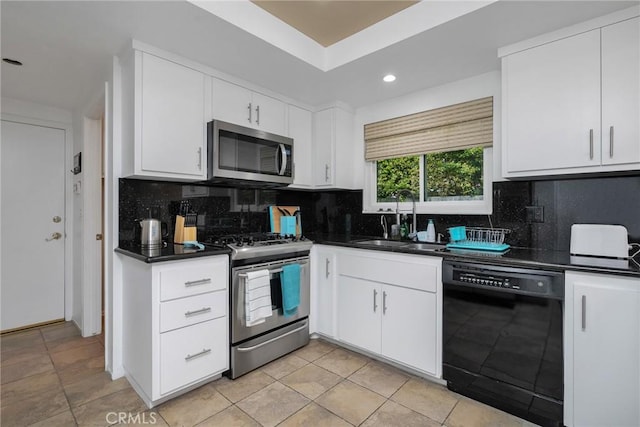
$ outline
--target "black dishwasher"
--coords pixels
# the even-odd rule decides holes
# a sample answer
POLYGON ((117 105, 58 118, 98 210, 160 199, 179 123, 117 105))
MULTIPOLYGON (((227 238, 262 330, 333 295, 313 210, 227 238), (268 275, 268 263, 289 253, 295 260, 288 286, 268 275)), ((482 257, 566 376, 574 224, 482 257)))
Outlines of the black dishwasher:
POLYGON ((443 266, 443 375, 449 389, 538 424, 546 426, 563 426, 563 327, 564 272, 491 265, 470 262, 444 261, 443 266))

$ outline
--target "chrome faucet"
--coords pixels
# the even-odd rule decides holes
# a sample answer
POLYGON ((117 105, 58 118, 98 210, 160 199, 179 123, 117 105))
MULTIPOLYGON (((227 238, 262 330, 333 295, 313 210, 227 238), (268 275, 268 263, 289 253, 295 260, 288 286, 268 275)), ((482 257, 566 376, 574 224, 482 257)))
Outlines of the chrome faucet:
POLYGON ((385 215, 381 215, 380 220, 381 225, 383 230, 383 239, 388 239, 388 234, 387 221, 385 215))
POLYGON ((406 189, 402 189, 397 191, 393 197, 396 199, 396 224, 400 224, 399 198, 400 195, 403 194, 410 196, 412 201, 412 229, 410 230, 410 234, 414 234, 417 233, 417 225, 416 204, 416 200, 414 194, 410 190, 406 189))

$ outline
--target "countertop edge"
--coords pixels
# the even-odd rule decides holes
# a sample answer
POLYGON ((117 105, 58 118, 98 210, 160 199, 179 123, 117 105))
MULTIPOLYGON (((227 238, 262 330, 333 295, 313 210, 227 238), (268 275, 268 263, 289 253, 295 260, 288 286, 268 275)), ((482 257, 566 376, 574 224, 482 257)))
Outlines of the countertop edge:
POLYGON ((231 250, 225 248, 223 249, 217 249, 205 250, 188 253, 156 256, 148 256, 141 253, 118 247, 113 250, 114 252, 124 255, 149 264, 153 263, 173 261, 210 256, 223 255, 227 255, 231 253, 231 250))

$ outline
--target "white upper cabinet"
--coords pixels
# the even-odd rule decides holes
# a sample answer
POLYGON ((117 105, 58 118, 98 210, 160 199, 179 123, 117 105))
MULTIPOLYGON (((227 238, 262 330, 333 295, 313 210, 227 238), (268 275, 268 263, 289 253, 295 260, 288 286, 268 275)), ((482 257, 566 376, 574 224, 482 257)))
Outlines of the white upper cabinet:
POLYGON ((212 102, 213 118, 219 120, 257 129, 279 135, 286 135, 286 104, 280 100, 254 92, 248 89, 213 77, 212 86, 212 102))
POLYGON ((313 170, 313 183, 316 188, 354 188, 353 164, 354 158, 354 114, 341 107, 332 107, 318 111, 314 114, 313 125, 313 150, 312 154, 313 170))
POLYGON ((314 163, 312 157, 312 112, 292 105, 288 105, 288 136, 293 139, 294 183, 289 187, 304 188, 313 188, 313 181, 312 168, 314 163))
POLYGON ((506 178, 640 169, 639 96, 640 69, 638 17, 606 26, 556 36, 557 40, 537 40, 526 42, 519 49, 504 48, 511 51, 502 58, 503 122, 502 130, 503 174, 506 178))
POLYGON ((600 69, 599 29, 589 32, 514 54, 503 59, 503 70, 505 105, 505 133, 503 142, 506 146, 508 172, 539 171, 600 164, 600 150, 593 145, 600 139, 600 69))
POLYGON ((603 130, 602 143, 602 163, 606 165, 613 164, 636 163, 640 162, 640 48, 639 44, 640 36, 640 18, 636 18, 602 28, 602 126, 603 130))
POLYGON ((206 123, 210 115, 210 77, 198 71, 141 51, 136 51, 123 62, 123 176, 146 178, 158 178, 170 180, 193 181, 206 179, 206 123))

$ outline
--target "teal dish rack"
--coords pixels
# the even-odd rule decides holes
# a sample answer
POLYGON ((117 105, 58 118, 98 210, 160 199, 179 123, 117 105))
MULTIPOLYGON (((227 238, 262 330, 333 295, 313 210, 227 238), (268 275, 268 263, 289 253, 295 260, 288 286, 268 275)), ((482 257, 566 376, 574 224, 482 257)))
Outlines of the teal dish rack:
POLYGON ((503 252, 510 248, 509 244, 504 243, 505 237, 512 230, 500 228, 484 228, 459 226, 449 228, 450 243, 445 246, 450 249, 463 249, 479 251, 503 252))

